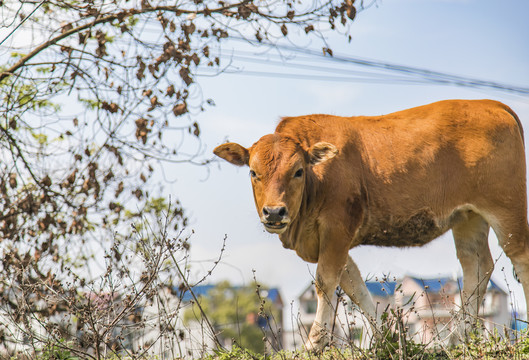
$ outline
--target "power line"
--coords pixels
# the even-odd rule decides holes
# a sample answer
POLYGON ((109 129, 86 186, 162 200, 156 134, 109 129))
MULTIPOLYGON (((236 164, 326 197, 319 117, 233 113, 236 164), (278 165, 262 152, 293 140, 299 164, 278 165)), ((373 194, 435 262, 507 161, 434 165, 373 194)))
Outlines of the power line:
MULTIPOLYGON (((424 82, 416 79, 391 79, 362 77, 340 76, 318 75, 303 73, 289 73, 266 71, 242 70, 240 71, 224 71, 225 74, 247 76, 254 76, 272 78, 286 78, 302 80, 309 80, 343 82, 370 83, 380 83, 387 84, 387 82, 409 84, 424 84, 424 82)), ((201 76, 217 74, 212 72, 211 74, 205 73, 199 73, 196 75, 201 76)))
MULTIPOLYGON (((301 63, 297 63, 291 60, 286 61, 282 60, 263 59, 258 57, 242 56, 236 54, 240 53, 238 52, 232 56, 233 58, 244 62, 257 63, 269 66, 278 66, 282 68, 288 67, 298 69, 310 70, 320 72, 347 75, 358 75, 364 77, 380 78, 382 80, 405 80, 406 78, 399 76, 389 75, 377 72, 358 71, 334 67, 313 65, 309 65, 301 63)), ((248 71, 244 70, 242 71, 246 72, 248 71)))
MULTIPOLYGON (((290 59, 275 52, 268 51, 266 60, 258 53, 241 50, 233 50, 231 55, 218 55, 222 57, 227 56, 231 59, 235 59, 245 62, 259 63, 269 66, 278 66, 320 72, 339 74, 343 77, 315 75, 310 73, 298 74, 269 71, 258 71, 241 69, 236 73, 251 76, 268 76, 282 78, 323 80, 346 82, 385 83, 427 84, 450 85, 465 87, 487 89, 487 88, 525 96, 529 95, 529 88, 525 87, 473 78, 420 68, 374 60, 348 56, 341 54, 326 55, 323 51, 283 44, 275 44, 267 42, 260 42, 239 37, 232 37, 233 40, 242 41, 246 44, 261 46, 268 46, 269 50, 277 49, 285 51, 289 54, 296 54, 295 59, 290 59), (360 71, 343 68, 315 65, 316 61, 322 64, 341 64, 347 66, 355 66, 373 69, 377 72, 360 71), (299 55, 307 56, 300 59, 299 55), (305 61, 310 64, 299 63, 305 61)), ((47 1, 43 0, 0 42, 0 46, 28 19, 47 1)))
MULTIPOLYGON (((369 68, 383 72, 381 73, 365 73, 363 75, 376 76, 382 79, 384 78, 390 82, 407 82, 406 79, 411 83, 422 84, 428 84, 451 85, 474 88, 487 88, 525 96, 529 95, 529 87, 525 87, 457 75, 426 69, 391 63, 381 61, 348 56, 341 54, 325 55, 322 51, 318 51, 308 48, 302 48, 281 44, 275 44, 263 42, 250 41, 240 38, 233 38, 255 45, 263 45, 287 51, 291 54, 303 54, 327 63, 338 63, 346 65, 353 65, 369 68), (401 74, 396 78, 388 78, 387 72, 401 74)), ((295 60, 289 60, 277 55, 281 60, 284 67, 287 64, 295 64, 290 66, 307 68, 307 65, 303 65, 295 62, 295 60)), ((275 73, 270 72, 272 76, 294 77, 292 75, 275 73)), ((352 70, 346 69, 334 70, 340 72, 345 75, 352 70)), ((277 65, 277 60, 265 62, 269 65, 277 65)), ((237 54, 241 51, 237 50, 233 52, 234 58, 241 57, 237 54)), ((261 72, 252 72, 257 76, 262 76, 261 72)), ((320 68, 314 70, 323 71, 331 71, 320 68)), ((264 62, 264 60, 250 60, 254 62, 259 61, 264 62)), ((240 71, 250 73, 244 69, 240 71)), ((375 82, 372 78, 368 82, 375 82)), ((268 56, 272 55, 274 53, 267 53, 268 56)), ((242 51, 242 53, 248 54, 248 52, 242 51)), ((309 75, 309 79, 315 76, 309 75)), ((354 81, 360 81, 357 77, 354 81)), ((335 82, 333 78, 328 79, 335 82)), ((253 56, 257 55, 253 52, 253 56)))
POLYGON ((44 0, 36 6, 31 13, 22 20, 2 41, 0 41, 0 46, 14 33, 18 30, 18 28, 36 12, 47 0, 44 0))

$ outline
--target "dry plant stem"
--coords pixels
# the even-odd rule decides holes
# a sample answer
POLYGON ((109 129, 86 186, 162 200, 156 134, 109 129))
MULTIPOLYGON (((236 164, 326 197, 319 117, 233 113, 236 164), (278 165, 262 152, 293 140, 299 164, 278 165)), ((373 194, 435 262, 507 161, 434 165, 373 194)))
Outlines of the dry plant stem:
MULTIPOLYGON (((224 349, 218 338, 213 326, 209 320, 208 316, 204 311, 198 299, 192 289, 192 285, 190 285, 187 279, 173 253, 171 251, 170 255, 176 268, 187 291, 188 290, 201 313, 202 317, 206 322, 216 345, 219 349, 224 349)), ((219 262, 222 256, 225 247, 226 237, 225 235, 221 252, 217 261, 215 261, 214 265, 210 271, 208 271, 208 276, 215 269, 219 262)), ((200 282, 199 283, 205 280, 205 276, 200 282)))
POLYGON ((147 280, 140 289, 134 296, 129 303, 129 306, 124 307, 113 320, 108 326, 101 336, 104 338, 116 325, 125 315, 130 310, 130 306, 137 303, 139 299, 143 296, 145 292, 156 278, 159 268, 161 264, 161 254, 157 254, 157 256, 155 264, 155 268, 151 271, 147 280))

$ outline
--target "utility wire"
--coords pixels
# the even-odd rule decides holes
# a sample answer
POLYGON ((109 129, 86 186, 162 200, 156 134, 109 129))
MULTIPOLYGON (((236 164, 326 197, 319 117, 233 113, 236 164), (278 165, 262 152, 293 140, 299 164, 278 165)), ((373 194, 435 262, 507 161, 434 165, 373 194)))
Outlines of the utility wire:
MULTIPOLYGON (((277 72, 271 71, 238 69, 235 73, 232 68, 226 73, 241 74, 252 76, 266 76, 299 79, 309 79, 348 82, 387 83, 428 84, 451 85, 474 88, 487 88, 525 96, 529 95, 529 87, 525 87, 473 78, 420 68, 374 60, 348 56, 341 54, 326 55, 323 51, 283 44, 275 44, 268 42, 260 42, 239 37, 231 37, 232 40, 241 41, 247 44, 258 46, 266 46, 270 49, 265 55, 242 50, 233 50, 230 55, 218 55, 223 58, 227 56, 231 59, 237 59, 244 63, 260 63, 267 66, 279 66, 320 72, 335 73, 343 75, 343 77, 322 76, 322 75, 277 72), (378 72, 355 71, 347 68, 337 68, 335 64, 341 64, 347 66, 355 66, 370 68, 378 72), (286 56, 270 51, 274 49, 283 50, 290 56, 295 53, 294 59, 288 59, 286 56), (334 63, 332 67, 314 65, 318 62, 324 64, 334 63), (306 60, 309 64, 299 63, 306 60), (359 75, 353 78, 349 75, 359 75), (400 75, 387 75, 392 73, 400 75), (298 57, 305 54, 305 57, 298 57)), ((0 42, 0 47, 28 19, 48 0, 43 0, 0 42)))
MULTIPOLYGON (((291 68, 309 70, 320 72, 331 73, 345 75, 358 75, 364 77, 370 77, 379 78, 382 80, 402 80, 409 79, 402 76, 394 75, 389 75, 378 72, 373 72, 359 71, 335 67, 312 65, 305 64, 293 61, 294 60, 275 60, 268 58, 264 59, 256 56, 244 56, 236 55, 240 52, 238 52, 232 56, 233 59, 248 63, 256 63, 271 66, 277 66, 283 68, 287 67, 291 68)), ((314 60, 310 63, 314 64, 314 60)), ((247 69, 242 71, 247 72, 247 69)))
POLYGON ((17 31, 19 27, 35 13, 47 0, 44 0, 36 6, 31 13, 27 16, 10 32, 4 39, 0 41, 0 46, 10 37, 11 37, 13 33, 17 31))
MULTIPOLYGON (((306 79, 321 81, 345 82, 368 83, 379 83, 386 84, 389 82, 407 84, 418 84, 416 85, 424 84, 424 81, 417 79, 397 79, 373 78, 365 77, 339 76, 318 75, 303 73, 290 73, 266 71, 243 70, 239 71, 224 71, 225 74, 247 76, 253 76, 271 78, 286 78, 302 80, 308 80, 306 79)), ((216 72, 206 73, 208 72, 200 72, 196 75, 201 76, 216 75, 216 72)))
MULTIPOLYGON (((325 55, 323 52, 308 48, 303 48, 282 44, 275 44, 263 42, 251 41, 240 38, 233 38, 236 40, 240 40, 253 45, 264 45, 273 48, 286 51, 290 54, 300 54, 307 55, 312 58, 322 60, 322 62, 349 65, 355 65, 374 69, 379 71, 397 73, 405 77, 415 79, 415 83, 422 84, 432 83, 443 85, 452 85, 475 88, 489 88, 499 91, 503 91, 525 96, 529 95, 529 87, 525 87, 473 78, 420 68, 374 60, 365 59, 357 57, 352 57, 341 54, 334 54, 333 56, 325 55)), ((294 63, 299 67, 305 66, 295 62, 295 60, 289 60, 284 56, 276 55, 281 58, 283 65, 290 63, 294 63)), ((287 74, 271 73, 272 76, 292 76, 291 74, 287 74)), ((238 57, 239 51, 233 51, 234 57, 238 57)), ((341 69, 342 73, 347 74, 348 69, 341 69)), ((381 73, 377 73, 379 77, 388 76, 381 73)), ((273 65, 275 61, 268 61, 268 65, 273 65)), ((259 55, 263 58, 262 54, 253 53, 253 56, 259 55)), ((403 82, 402 77, 395 82, 403 82)), ((375 76, 371 72, 369 76, 375 76)), ((258 77, 262 74, 254 74, 258 77)), ((273 53, 266 53, 269 56, 273 53)), ((309 78, 314 77, 309 74, 309 78)), ((251 60, 255 62, 260 60, 251 60)), ((241 72, 247 72, 245 69, 241 72)))
POLYGON ((478 79, 466 77, 425 69, 371 60, 353 57, 348 57, 343 55, 325 56, 320 52, 308 49, 298 49, 292 46, 284 45, 278 45, 279 47, 284 48, 290 51, 298 51, 325 58, 335 62, 352 63, 362 66, 408 74, 417 75, 434 82, 448 83, 452 82, 457 85, 473 87, 485 87, 528 95, 529 95, 529 88, 516 86, 478 79))

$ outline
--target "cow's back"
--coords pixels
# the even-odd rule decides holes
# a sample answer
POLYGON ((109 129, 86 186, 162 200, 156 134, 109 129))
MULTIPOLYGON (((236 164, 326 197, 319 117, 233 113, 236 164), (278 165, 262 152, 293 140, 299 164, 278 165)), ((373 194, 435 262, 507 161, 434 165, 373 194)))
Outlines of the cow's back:
MULTIPOLYGON (((375 118, 365 118, 355 124, 363 146, 365 160, 373 174, 389 181, 396 175, 404 173, 410 174, 415 168, 424 169, 446 158, 453 164, 459 163, 466 168, 470 169, 486 162, 489 157, 502 151, 514 154, 523 148, 522 130, 517 120, 504 104, 488 100, 472 101, 450 100, 423 106, 375 118)), ((448 164, 442 163, 443 169, 449 171, 448 164)))
MULTIPOLYGON (((342 222, 353 221, 352 217, 361 213, 361 223, 354 246, 360 243, 391 246, 405 246, 422 245, 448 230, 457 218, 457 209, 478 208, 483 210, 498 205, 505 205, 508 199, 525 192, 525 157, 521 125, 515 114, 506 105, 490 100, 449 100, 380 116, 341 117, 326 115, 311 115, 294 118, 285 118, 278 126, 276 131, 295 138, 306 148, 320 141, 330 142, 339 148, 338 156, 320 169, 314 169, 320 178, 319 200, 324 202, 322 209, 334 215, 343 213, 342 222), (347 212, 354 213, 349 220, 347 212)), ((520 211, 526 213, 526 205, 520 211)))

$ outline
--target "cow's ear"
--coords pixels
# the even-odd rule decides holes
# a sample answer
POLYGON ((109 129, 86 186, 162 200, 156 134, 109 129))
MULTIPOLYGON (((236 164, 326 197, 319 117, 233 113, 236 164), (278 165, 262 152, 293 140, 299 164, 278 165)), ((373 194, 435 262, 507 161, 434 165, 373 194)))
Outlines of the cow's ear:
POLYGON ((249 151, 242 146, 236 143, 226 143, 216 147, 213 152, 216 155, 235 165, 240 166, 249 165, 249 151))
POLYGON ((313 145, 309 150, 310 162, 312 165, 316 165, 326 161, 334 157, 338 153, 338 149, 333 145, 329 143, 325 142, 320 142, 313 145))

